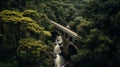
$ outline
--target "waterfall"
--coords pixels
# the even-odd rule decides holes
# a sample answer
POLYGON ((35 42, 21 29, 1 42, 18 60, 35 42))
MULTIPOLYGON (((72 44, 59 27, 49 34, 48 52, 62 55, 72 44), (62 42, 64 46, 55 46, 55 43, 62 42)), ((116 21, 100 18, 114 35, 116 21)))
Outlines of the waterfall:
POLYGON ((60 46, 57 42, 54 48, 54 53, 57 54, 61 53, 60 46))
POLYGON ((62 56, 58 54, 56 56, 55 63, 55 67, 64 67, 64 60, 62 56))
POLYGON ((62 37, 60 36, 59 35, 56 39, 55 44, 56 44, 54 48, 55 57, 54 62, 55 66, 53 67, 64 67, 64 58, 62 57, 60 47, 63 47, 60 45, 62 42, 62 37))
POLYGON ((60 55, 57 54, 56 56, 55 63, 55 67, 61 67, 61 63, 60 65, 61 61, 60 55))

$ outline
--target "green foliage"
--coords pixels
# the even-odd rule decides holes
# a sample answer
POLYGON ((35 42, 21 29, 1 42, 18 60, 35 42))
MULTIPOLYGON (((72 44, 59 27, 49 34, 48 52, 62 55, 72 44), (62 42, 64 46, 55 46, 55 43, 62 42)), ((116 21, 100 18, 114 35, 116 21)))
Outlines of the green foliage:
POLYGON ((78 50, 76 55, 71 56, 71 60, 74 62, 82 61, 84 59, 89 55, 91 54, 91 50, 87 49, 82 49, 78 50))
POLYGON ((44 34, 48 36, 51 36, 51 33, 48 31, 43 31, 44 34))
POLYGON ((51 62, 54 62, 50 59, 47 59, 43 61, 39 67, 53 67, 53 63, 51 62))
MULTIPOLYGON (((85 20, 87 19, 82 19, 82 17, 79 21, 79 24, 76 25, 76 29, 78 34, 84 37, 86 37, 86 36, 89 32, 89 31, 92 27, 92 22, 85 20)), ((77 22, 77 21, 76 20, 76 22, 77 22)))
POLYGON ((16 67, 18 65, 15 63, 4 63, 0 62, 0 67, 16 67))
POLYGON ((3 22, 9 22, 7 23, 11 22, 15 24, 18 22, 19 22, 19 18, 23 17, 22 16, 22 15, 14 11, 6 10, 1 12, 0 13, 0 20, 3 22))
MULTIPOLYGON (((49 47, 47 45, 43 45, 48 42, 47 37, 52 35, 50 33, 50 32, 46 30, 44 30, 44 27, 42 27, 36 22, 32 19, 31 18, 22 16, 22 13, 20 12, 18 12, 7 10, 0 12, 0 22, 1 20, 0 25, 0 45, 1 43, 0 48, 1 48, 0 51, 1 55, 0 56, 2 59, 0 59, 1 62, 1 60, 5 62, 8 61, 9 64, 10 61, 9 60, 14 57, 17 57, 13 60, 15 61, 17 59, 18 64, 16 65, 20 65, 19 66, 23 64, 24 65, 23 63, 20 62, 25 62, 26 64, 33 63, 34 63, 37 65, 38 65, 40 64, 36 64, 36 63, 41 62, 46 59, 47 59, 47 54, 49 47), (36 40, 39 39, 41 40, 36 40)), ((9 65, 12 66, 12 63, 9 65)), ((27 66, 29 65, 25 65, 27 66)))
POLYGON ((42 32, 43 28, 41 27, 34 21, 30 18, 26 17, 24 17, 20 19, 20 23, 22 27, 20 27, 26 29, 26 31, 30 31, 29 30, 35 33, 40 34, 42 32), (23 22, 24 22, 24 23, 23 24, 23 22))
POLYGON ((81 50, 85 50, 82 52, 78 52, 78 55, 72 57, 79 60, 74 61, 77 63, 81 63, 81 64, 76 64, 76 67, 80 67, 78 66, 81 65, 83 67, 87 65, 82 64, 82 63, 83 62, 91 67, 97 67, 95 66, 102 67, 106 66, 109 67, 113 67, 117 65, 119 66, 119 60, 120 56, 118 55, 119 51, 116 47, 120 47, 117 45, 120 44, 120 36, 118 30, 120 30, 118 18, 119 18, 119 13, 120 11, 119 6, 120 2, 118 0, 112 1, 114 0, 93 0, 85 4, 86 5, 85 8, 80 8, 80 12, 81 11, 83 12, 79 14, 85 18, 82 21, 80 18, 80 21, 76 28, 78 33, 79 34, 84 37, 83 42, 84 40, 84 45, 81 46, 81 50), (84 51, 87 51, 88 50, 91 52, 87 55, 84 51), (81 59, 79 55, 80 54, 84 56, 81 59), (117 58, 116 60, 114 59, 117 58))
POLYGON ((23 11, 23 16, 28 17, 30 17, 35 20, 38 20, 40 17, 37 11, 31 10, 27 10, 23 11))
POLYGON ((24 17, 20 14, 16 12, 7 10, 6 10, 2 12, 1 12, 0 16, 1 14, 1 18, 0 18, 2 22, 8 22, 6 23, 17 24, 15 25, 19 24, 20 28, 19 26, 20 30, 24 30, 35 33, 40 34, 43 29, 42 27, 41 27, 34 21, 30 18, 28 17, 24 17))
POLYGON ((24 62, 27 61, 28 62, 37 63, 38 61, 42 61, 46 58, 47 54, 48 53, 46 53, 48 48, 45 44, 44 46, 41 41, 30 38, 26 39, 21 39, 19 42, 18 52, 18 56, 20 59, 21 60, 24 62))
MULTIPOLYGON (((0 58, 4 59, 3 56, 7 57, 10 56, 9 58, 13 57, 15 55, 16 45, 20 48, 19 52, 20 50, 19 56, 23 59, 27 59, 30 61, 32 59, 28 59, 28 55, 31 55, 30 58, 36 56, 37 56, 41 55, 37 53, 37 48, 41 47, 40 46, 36 47, 33 46, 38 46, 34 44, 38 44, 44 45, 46 43, 50 45, 52 43, 48 40, 51 35, 49 31, 45 31, 48 30, 52 31, 53 27, 52 25, 48 23, 48 19, 51 19, 64 25, 65 27, 68 23, 70 25, 70 29, 71 29, 76 32, 81 36, 83 37, 83 44, 79 46, 81 49, 77 51, 76 55, 71 56, 71 59, 75 65, 72 67, 115 67, 120 66, 120 38, 120 31, 119 33, 120 27, 119 19, 120 17, 120 0, 10 0, 8 1, 0 0, 0 6, 1 6, 0 10, 6 10, 1 12, 0 13, 0 48, 1 46, 0 52, 2 56, 0 54, 0 58), (19 12, 7 10, 4 9, 18 10, 17 11, 21 10, 23 12, 19 12), (18 43, 19 39, 21 43, 23 48, 21 48, 20 47, 18 43), (38 43, 38 39, 42 40, 38 43), (26 51, 29 50, 31 54, 27 54, 30 53, 26 51), (36 50, 30 50, 31 48, 33 49, 34 48, 36 50), (7 50, 4 53, 3 50, 7 50), (29 36, 30 37, 32 38, 30 40, 29 36), (25 42, 23 41, 27 41, 24 45, 25 42), (31 41, 30 44, 28 41, 31 41), (30 17, 32 18, 27 18, 30 17)), ((50 67, 52 66, 49 59, 45 59, 43 62, 40 67, 50 67)), ((33 59, 37 61, 39 60, 33 59)))
POLYGON ((4 11, 2 11, 0 15, 1 16, 11 16, 22 17, 22 15, 21 14, 14 11, 6 10, 4 11))

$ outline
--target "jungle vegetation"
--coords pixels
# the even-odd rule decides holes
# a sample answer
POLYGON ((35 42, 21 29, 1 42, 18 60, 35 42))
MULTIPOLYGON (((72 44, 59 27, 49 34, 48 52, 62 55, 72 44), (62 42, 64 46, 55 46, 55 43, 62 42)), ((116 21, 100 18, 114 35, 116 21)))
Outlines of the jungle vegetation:
POLYGON ((83 39, 83 43, 79 45, 81 46, 76 55, 71 56, 72 63, 73 67, 119 67, 120 65, 120 13, 120 0, 0 0, 0 67, 53 67, 53 63, 49 56, 49 51, 53 49, 52 48, 51 33, 49 33, 53 31, 53 27, 52 25, 48 23, 48 19, 54 20, 55 21, 64 26, 69 25, 70 25, 70 29, 74 31, 79 34, 83 39))

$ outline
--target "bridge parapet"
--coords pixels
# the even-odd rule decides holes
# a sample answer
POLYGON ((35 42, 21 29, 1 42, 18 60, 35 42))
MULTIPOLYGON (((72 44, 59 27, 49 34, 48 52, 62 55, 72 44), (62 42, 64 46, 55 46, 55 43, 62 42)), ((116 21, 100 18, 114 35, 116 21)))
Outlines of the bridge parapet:
POLYGON ((59 33, 60 34, 64 35, 65 37, 69 39, 70 37, 70 40, 75 39, 73 40, 81 39, 83 38, 78 35, 78 34, 67 28, 51 20, 50 21, 55 27, 55 31, 59 33))

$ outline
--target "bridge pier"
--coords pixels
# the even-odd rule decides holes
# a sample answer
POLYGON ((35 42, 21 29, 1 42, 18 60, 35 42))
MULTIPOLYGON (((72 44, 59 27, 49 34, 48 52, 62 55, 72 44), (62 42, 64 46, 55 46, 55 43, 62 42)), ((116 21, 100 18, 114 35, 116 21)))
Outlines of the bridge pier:
POLYGON ((54 29, 57 35, 57 36, 61 36, 63 41, 63 46, 61 50, 62 53, 61 53, 65 60, 65 67, 69 66, 70 67, 72 66, 71 56, 75 54, 77 54, 78 47, 74 44, 75 42, 75 41, 74 37, 73 37, 69 35, 65 32, 57 28, 55 29, 54 29))
POLYGON ((75 41, 74 37, 70 35, 63 30, 63 31, 60 29, 56 27, 55 26, 54 31, 59 35, 61 35, 64 43, 63 42, 64 45, 63 46, 66 52, 67 51, 68 53, 68 50, 67 50, 69 46, 69 44, 72 44, 73 48, 74 46, 77 51, 78 47, 76 45, 75 43, 74 45, 75 41))

